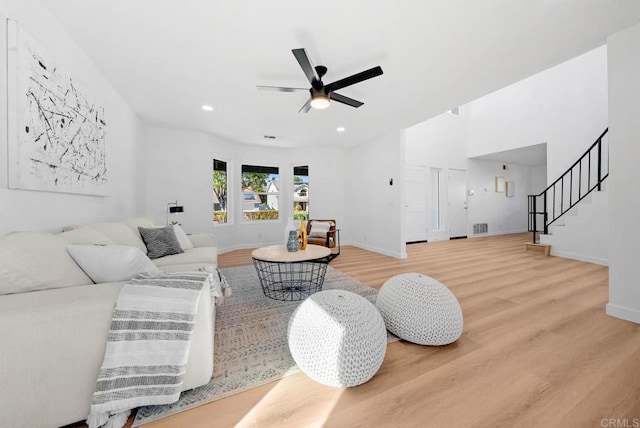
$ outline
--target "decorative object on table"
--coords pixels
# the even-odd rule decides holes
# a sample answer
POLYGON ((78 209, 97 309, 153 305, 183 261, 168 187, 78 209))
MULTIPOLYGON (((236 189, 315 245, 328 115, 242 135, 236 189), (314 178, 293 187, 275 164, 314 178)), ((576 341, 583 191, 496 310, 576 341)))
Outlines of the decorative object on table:
POLYGON ((287 242, 289 238, 291 230, 292 231, 296 231, 297 234, 297 228, 294 224, 294 219, 290 217, 287 219, 287 223, 284 232, 284 241, 287 242))
POLYGON ((344 290, 326 290, 314 294, 301 303, 290 318, 287 334, 290 352, 298 367, 309 377, 322 384, 335 387, 353 387, 366 382, 375 375, 383 362, 387 344, 387 335, 383 319, 372 303, 360 296, 344 290))
MULTIPOLYGON (((233 288, 233 295, 225 298, 224 303, 216 309, 214 358, 213 375, 209 384, 182 393, 178 403, 161 406, 147 406, 138 410, 133 426, 135 427, 261 386, 300 372, 290 353, 287 341, 287 332, 290 316, 301 302, 297 301, 277 301, 264 296, 254 269, 251 265, 231 268, 222 268, 221 272, 233 288), (264 328, 267 319, 269 328, 264 328)), ((326 273, 325 289, 337 289, 351 291, 374 303, 377 291, 329 266, 326 273)), ((394 336, 387 335, 388 343, 399 340, 394 336)))
POLYGON ((302 218, 300 221, 300 225, 298 234, 299 246, 300 250, 306 250, 307 244, 307 233, 306 229, 305 222, 302 218))
POLYGON ((462 333, 463 327, 463 314, 458 301, 453 293, 444 285, 431 277, 417 273, 406 273, 392 277, 384 283, 380 290, 376 301, 376 305, 385 322, 387 330, 404 340, 423 345, 446 345, 456 341, 462 333))
POLYGON ((169 215, 171 214, 182 213, 184 212, 184 207, 179 205, 177 200, 170 202, 167 204, 166 217, 166 225, 180 224, 176 221, 169 221, 169 215))
POLYGON ((297 231, 293 230, 291 230, 290 232, 289 230, 289 235, 287 243, 287 250, 290 252, 297 252, 299 249, 298 236, 297 231))
POLYGON ((68 72, 53 61, 49 53, 37 42, 14 20, 7 20, 8 110, 8 156, 9 188, 106 196, 109 192, 106 140, 106 124, 104 108, 93 103, 81 88, 80 83, 71 77, 68 72))

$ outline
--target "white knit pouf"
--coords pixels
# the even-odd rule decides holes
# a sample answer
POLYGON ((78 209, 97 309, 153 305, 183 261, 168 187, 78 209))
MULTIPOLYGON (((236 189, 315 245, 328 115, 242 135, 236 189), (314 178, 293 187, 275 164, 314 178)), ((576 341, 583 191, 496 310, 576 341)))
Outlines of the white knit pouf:
POLYGON ((313 294, 301 303, 291 316, 288 327, 288 343, 291 354, 298 367, 309 377, 322 384, 335 387, 350 387, 359 385, 371 379, 381 366, 386 352, 387 336, 383 319, 373 304, 363 297, 344 290, 326 290, 313 294))
POLYGON ((378 293, 376 305, 385 322, 387 330, 404 340, 423 345, 445 345, 456 341, 462 333, 463 327, 463 317, 461 308, 454 294, 444 285, 431 277, 417 273, 408 273, 395 276, 386 281, 378 293))

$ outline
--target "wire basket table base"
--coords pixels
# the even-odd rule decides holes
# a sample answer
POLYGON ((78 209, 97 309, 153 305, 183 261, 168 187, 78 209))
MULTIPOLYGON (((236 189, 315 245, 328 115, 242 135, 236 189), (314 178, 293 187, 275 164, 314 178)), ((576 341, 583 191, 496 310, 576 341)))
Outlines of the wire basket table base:
POLYGON ((312 294, 322 290, 328 262, 328 258, 295 262, 279 262, 258 260, 254 258, 253 260, 255 268, 265 296, 275 300, 290 301, 303 300, 312 294))

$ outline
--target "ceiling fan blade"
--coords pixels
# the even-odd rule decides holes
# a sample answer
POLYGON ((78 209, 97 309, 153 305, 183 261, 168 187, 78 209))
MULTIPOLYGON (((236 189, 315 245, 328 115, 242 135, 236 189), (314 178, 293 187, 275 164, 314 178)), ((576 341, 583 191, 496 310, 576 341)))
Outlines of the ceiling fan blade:
POLYGON ((383 74, 382 68, 378 66, 367 70, 353 75, 326 85, 325 84, 326 91, 335 91, 343 88, 363 81, 383 74))
POLYGON ((307 91, 310 89, 306 88, 301 88, 285 87, 269 86, 257 85, 257 89, 263 90, 267 90, 283 92, 293 92, 301 90, 307 91))
POLYGON ((314 81, 320 81, 320 77, 318 75, 314 66, 308 56, 304 48, 300 48, 298 49, 291 49, 294 55, 304 72, 307 78, 312 85, 314 84, 314 81))
POLYGON ((302 106, 298 113, 307 113, 311 108, 311 98, 309 98, 306 103, 302 106))
POLYGON ((357 108, 363 105, 364 103, 348 97, 338 94, 334 92, 331 92, 329 96, 331 100, 332 100, 357 108))

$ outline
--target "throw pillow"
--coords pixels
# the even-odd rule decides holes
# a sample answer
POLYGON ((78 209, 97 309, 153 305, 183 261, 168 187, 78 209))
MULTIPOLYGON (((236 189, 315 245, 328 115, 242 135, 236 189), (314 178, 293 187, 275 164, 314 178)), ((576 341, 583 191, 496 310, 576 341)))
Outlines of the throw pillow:
POLYGON ((56 235, 71 244, 81 244, 104 245, 113 245, 117 243, 90 227, 83 226, 78 228, 67 231, 58 234, 56 235))
POLYGON ((311 229, 308 237, 320 237, 325 238, 331 227, 332 226, 332 222, 323 222, 313 221, 311 224, 311 229))
POLYGON ((115 245, 99 246, 101 245, 68 245, 67 250, 71 256, 87 275, 96 283, 105 283, 126 281, 141 273, 147 273, 152 275, 162 273, 149 258, 139 249, 133 246, 115 245))
POLYGON ((173 225, 173 226, 175 234, 183 251, 194 248, 192 242, 181 227, 181 226, 177 224, 173 225))
POLYGON ((147 249, 149 258, 154 259, 169 255, 178 254, 184 252, 180 245, 173 227, 171 226, 165 226, 167 227, 151 228, 137 227, 147 249))

